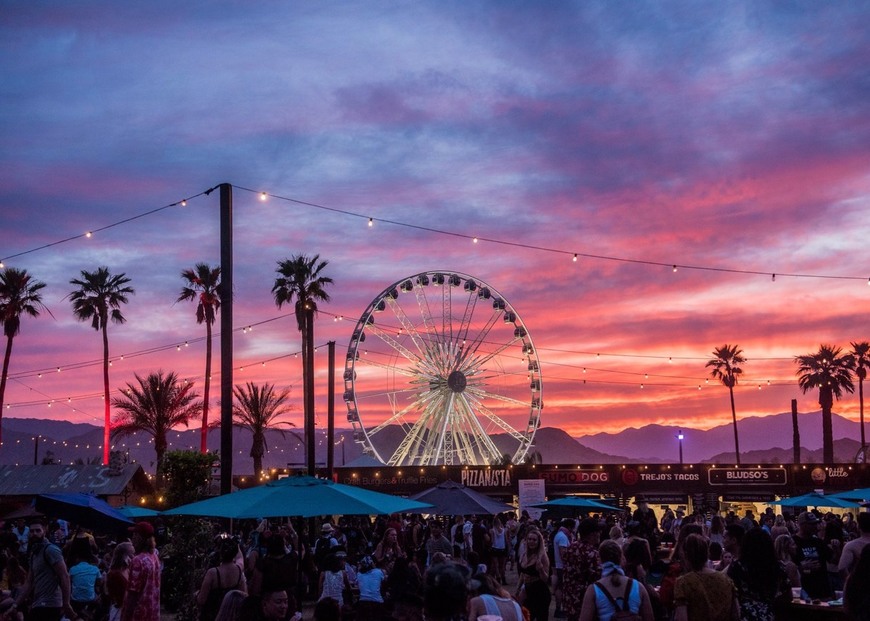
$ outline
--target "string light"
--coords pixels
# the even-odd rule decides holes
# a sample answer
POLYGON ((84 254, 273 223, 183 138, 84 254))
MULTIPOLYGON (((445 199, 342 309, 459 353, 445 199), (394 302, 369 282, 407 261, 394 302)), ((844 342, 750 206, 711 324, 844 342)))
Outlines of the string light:
POLYGON ((574 253, 572 261, 575 262, 577 262, 578 259, 578 255, 575 253, 574 253))
POLYGON ((266 192, 261 192, 260 195, 260 200, 262 201, 266 201, 268 196, 266 192))
POLYGON ((477 244, 478 242, 478 238, 476 237, 474 237, 473 240, 472 240, 474 244, 477 244))
POLYGON ((678 270, 677 265, 673 265, 672 271, 675 272, 679 271, 678 270))
POLYGON ((370 228, 373 227, 373 218, 369 217, 368 221, 368 225, 370 228))
POLYGON ((180 203, 180 204, 182 207, 186 207, 187 206, 187 202, 186 200, 182 200, 180 203))
POLYGON ((87 231, 85 234, 86 239, 87 238, 91 238, 92 237, 92 233, 91 231, 87 231))

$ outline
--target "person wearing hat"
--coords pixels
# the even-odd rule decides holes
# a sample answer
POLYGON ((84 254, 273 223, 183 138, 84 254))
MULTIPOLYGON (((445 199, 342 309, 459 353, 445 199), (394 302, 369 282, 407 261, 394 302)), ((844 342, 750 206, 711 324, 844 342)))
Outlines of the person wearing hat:
POLYGON ((654 510, 649 507, 647 499, 642 495, 637 495, 635 501, 637 507, 632 516, 632 520, 640 523, 641 531, 640 535, 649 541, 651 549, 656 549, 655 533, 658 523, 654 510))
POLYGON ((797 517, 798 534, 792 536, 797 548, 796 559, 801 575, 801 586, 812 599, 830 599, 833 595, 828 576, 826 564, 832 556, 831 551, 822 539, 817 536, 819 519, 814 512, 804 511, 797 517))
POLYGON ((562 556, 563 568, 563 583, 562 606, 568 620, 573 621, 579 617, 587 587, 601 577, 601 563, 599 553, 599 548, 601 528, 598 520, 593 518, 585 518, 579 522, 578 538, 568 545, 562 556))
POLYGON ((320 534, 313 547, 314 557, 315 563, 319 571, 323 571, 326 559, 329 555, 332 549, 338 547, 338 542, 334 535, 334 527, 328 522, 324 522, 321 527, 320 534))
POLYGON ((121 610, 120 621, 160 621, 160 580, 161 570, 160 561, 156 552, 156 545, 153 526, 149 522, 140 521, 130 528, 132 541, 136 554, 130 562, 127 592, 121 610))

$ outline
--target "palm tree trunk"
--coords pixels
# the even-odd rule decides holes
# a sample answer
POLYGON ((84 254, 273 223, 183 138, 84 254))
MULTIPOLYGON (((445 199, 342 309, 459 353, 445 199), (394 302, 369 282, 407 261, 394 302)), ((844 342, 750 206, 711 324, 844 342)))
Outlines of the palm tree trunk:
POLYGON ((201 453, 204 454, 208 451, 207 443, 208 437, 208 419, 210 386, 210 375, 212 356, 212 330, 211 323, 206 321, 207 336, 206 351, 206 362, 203 397, 203 410, 201 436, 201 453))
POLYGON ((314 386, 314 369, 313 358, 314 348, 313 309, 305 309, 305 325, 303 355, 303 381, 304 385, 305 425, 307 436, 307 468, 309 476, 314 476, 316 463, 315 454, 316 443, 315 438, 314 386))
MULTIPOLYGON (((863 377, 859 377, 859 397, 860 419, 861 444, 862 452, 866 445, 865 438, 864 415, 864 406, 863 383, 863 377)), ((2 389, 0 389, 0 408, 2 408, 2 389)), ((5 366, 4 368, 4 381, 5 379, 5 366)))
MULTIPOLYGON (((12 345, 14 336, 10 335, 7 338, 7 343, 4 358, 2 372, 2 376, 0 376, 0 444, 2 444, 2 410, 4 403, 6 383, 7 383, 8 370, 11 357, 12 345)), ((862 427, 862 434, 863 432, 863 425, 862 427)))
POLYGON ((103 366, 104 396, 104 426, 103 449, 103 465, 109 465, 110 455, 111 424, 110 413, 109 371, 109 349, 106 320, 102 324, 103 350, 104 355, 103 366))
POLYGON ((833 392, 830 387, 821 387, 819 394, 819 401, 822 411, 823 441, 823 460, 825 464, 834 464, 832 420, 833 392))
POLYGON ((739 441, 734 397, 733 392, 733 386, 729 386, 730 399, 732 412, 732 418, 734 435, 735 445, 735 452, 736 466, 741 464, 740 458, 739 441))
POLYGON ((252 445, 251 454, 253 461, 255 479, 258 480, 262 471, 262 462, 264 451, 263 447, 264 441, 263 433, 262 432, 255 434, 252 445))

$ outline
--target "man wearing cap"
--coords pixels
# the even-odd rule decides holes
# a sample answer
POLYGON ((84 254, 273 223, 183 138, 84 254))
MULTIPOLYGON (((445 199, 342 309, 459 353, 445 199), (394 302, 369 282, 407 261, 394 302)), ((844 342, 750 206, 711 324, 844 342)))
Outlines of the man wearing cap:
POLYGON ((797 521, 799 532, 793 538, 797 548, 796 560, 801 576, 801 586, 812 599, 829 599, 833 595, 828 577, 826 563, 831 559, 831 552, 823 540, 816 535, 819 520, 815 513, 804 511, 798 517, 797 521))
POLYGON ((647 499, 642 495, 637 495, 635 502, 637 507, 632 516, 632 520, 640 523, 641 531, 641 536, 649 541, 652 549, 656 548, 655 532, 658 522, 653 509, 649 507, 647 499))
POLYGON ((77 617, 70 605, 70 577, 61 550, 57 546, 46 541, 45 521, 41 519, 31 521, 29 529, 29 542, 28 553, 29 570, 24 583, 15 601, 16 608, 21 606, 25 600, 30 600, 30 614, 28 618, 33 621, 60 621, 62 614, 71 619, 77 617))
POLYGON ((142 521, 130 528, 132 541, 136 554, 130 562, 128 587, 121 611, 120 621, 160 621, 160 576, 161 572, 160 563, 156 550, 156 545, 153 526, 149 523, 142 521))
POLYGON ((600 538, 601 528, 598 520, 593 518, 584 518, 580 523, 578 530, 578 538, 569 545, 562 555, 563 569, 563 585, 562 606, 569 621, 576 621, 580 614, 584 597, 587 587, 601 577, 601 564, 598 549, 600 538))

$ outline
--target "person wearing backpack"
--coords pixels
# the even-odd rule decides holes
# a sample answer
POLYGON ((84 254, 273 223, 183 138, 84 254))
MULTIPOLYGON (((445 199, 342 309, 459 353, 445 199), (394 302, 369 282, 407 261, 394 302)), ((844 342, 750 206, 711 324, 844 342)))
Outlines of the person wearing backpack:
POLYGON ((586 590, 580 615, 579 621, 642 621, 654 621, 654 615, 647 591, 639 582, 625 576, 621 567, 622 561, 622 549, 615 541, 605 540, 599 547, 599 554, 601 561, 601 579, 590 585, 586 590))
POLYGON ((71 607, 70 599, 71 591, 69 574, 59 547, 46 541, 46 522, 40 518, 30 522, 28 553, 29 572, 20 592, 15 601, 16 608, 21 608, 25 601, 30 601, 30 620, 60 621, 62 614, 73 620, 77 615, 71 607))

